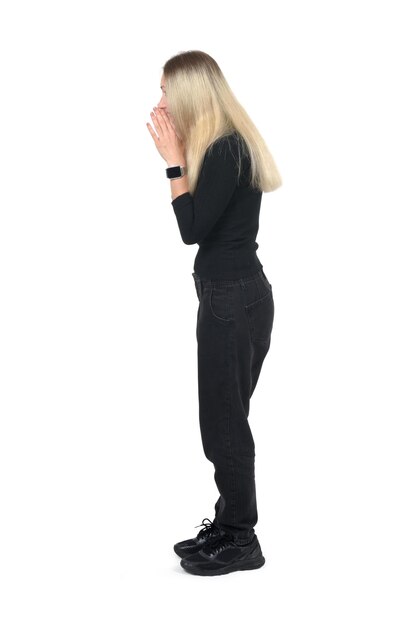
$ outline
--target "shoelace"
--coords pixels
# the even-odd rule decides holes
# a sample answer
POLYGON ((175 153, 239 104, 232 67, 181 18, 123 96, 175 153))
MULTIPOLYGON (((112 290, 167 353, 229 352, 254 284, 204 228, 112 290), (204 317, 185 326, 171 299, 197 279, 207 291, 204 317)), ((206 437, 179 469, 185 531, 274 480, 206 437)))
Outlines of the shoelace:
POLYGON ((205 535, 218 534, 219 530, 217 526, 208 518, 204 518, 201 524, 194 528, 198 528, 198 526, 200 526, 204 525, 204 528, 197 533, 197 538, 201 538, 207 536, 205 535), (207 521, 209 523, 206 523, 206 519, 207 521))
POLYGON ((224 534, 211 538, 203 549, 210 556, 214 556, 220 552, 228 547, 236 545, 232 536, 225 533, 224 534))

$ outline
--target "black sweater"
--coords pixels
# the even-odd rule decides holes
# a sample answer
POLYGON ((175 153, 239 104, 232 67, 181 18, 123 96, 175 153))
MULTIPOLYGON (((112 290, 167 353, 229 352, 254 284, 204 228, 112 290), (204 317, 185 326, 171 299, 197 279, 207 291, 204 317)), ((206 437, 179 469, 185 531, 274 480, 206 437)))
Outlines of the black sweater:
POLYGON ((251 276, 263 266, 255 253, 259 245, 255 242, 259 226, 259 216, 262 192, 249 187, 250 169, 250 158, 244 151, 243 138, 236 132, 215 141, 211 149, 206 151, 194 195, 187 191, 171 201, 177 220, 182 239, 185 244, 198 244, 199 248, 194 263, 194 272, 204 279, 234 279, 251 276), (240 178, 238 178, 238 161, 239 151, 242 155, 242 165, 240 178))

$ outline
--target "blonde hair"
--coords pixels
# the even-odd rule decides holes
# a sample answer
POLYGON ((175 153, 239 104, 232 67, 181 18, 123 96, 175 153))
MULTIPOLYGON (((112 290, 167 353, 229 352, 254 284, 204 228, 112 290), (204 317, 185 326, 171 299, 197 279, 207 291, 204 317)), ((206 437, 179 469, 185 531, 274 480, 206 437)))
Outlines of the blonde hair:
MULTIPOLYGON (((162 68, 165 80, 165 87, 170 113, 173 117, 177 135, 184 143, 190 192, 194 193, 205 154, 217 139, 237 131, 246 144, 246 150, 251 162, 251 175, 250 186, 264 192, 270 192, 282 185, 282 179, 272 156, 264 140, 247 113, 235 97, 216 61, 210 55, 198 50, 193 50, 180 53, 170 58, 162 68)), ((241 166, 241 158, 239 164, 239 173, 241 166)))

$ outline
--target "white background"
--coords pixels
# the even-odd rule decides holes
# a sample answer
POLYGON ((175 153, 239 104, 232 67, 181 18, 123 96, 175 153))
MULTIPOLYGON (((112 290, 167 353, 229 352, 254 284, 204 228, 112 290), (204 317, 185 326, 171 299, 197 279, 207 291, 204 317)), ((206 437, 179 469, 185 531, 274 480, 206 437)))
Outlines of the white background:
POLYGON ((0 336, 1 382, 0 516, 1 626, 51 625, 217 624, 344 625, 416 625, 416 316, 416 29, 411 2, 317 1, 234 3, 157 2, 2 2, 0 14, 1 111, 0 336), (203 454, 198 423, 196 321, 198 305, 192 275, 196 247, 182 244, 161 159, 146 127, 151 109, 159 101, 161 68, 170 55, 197 48, 212 55, 270 147, 284 180, 281 189, 263 196, 257 252, 273 288, 276 312, 270 352, 251 403, 250 423, 256 444, 256 476, 259 520, 256 529, 267 562, 262 569, 208 578, 185 573, 172 549, 174 542, 196 535, 203 517, 213 518, 217 495, 212 466, 203 454))

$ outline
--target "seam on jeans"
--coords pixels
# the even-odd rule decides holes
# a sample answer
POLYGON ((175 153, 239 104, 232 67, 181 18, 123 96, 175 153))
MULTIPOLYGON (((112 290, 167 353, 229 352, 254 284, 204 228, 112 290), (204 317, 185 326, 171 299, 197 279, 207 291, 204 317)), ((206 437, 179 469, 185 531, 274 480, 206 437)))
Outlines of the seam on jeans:
POLYGON ((227 439, 232 477, 232 500, 231 504, 232 514, 232 524, 236 525, 236 481, 235 468, 233 462, 233 454, 230 430, 232 399, 232 377, 233 373, 232 368, 232 348, 231 344, 234 340, 234 333, 229 333, 227 344, 228 374, 227 397, 228 402, 227 419, 227 439))

